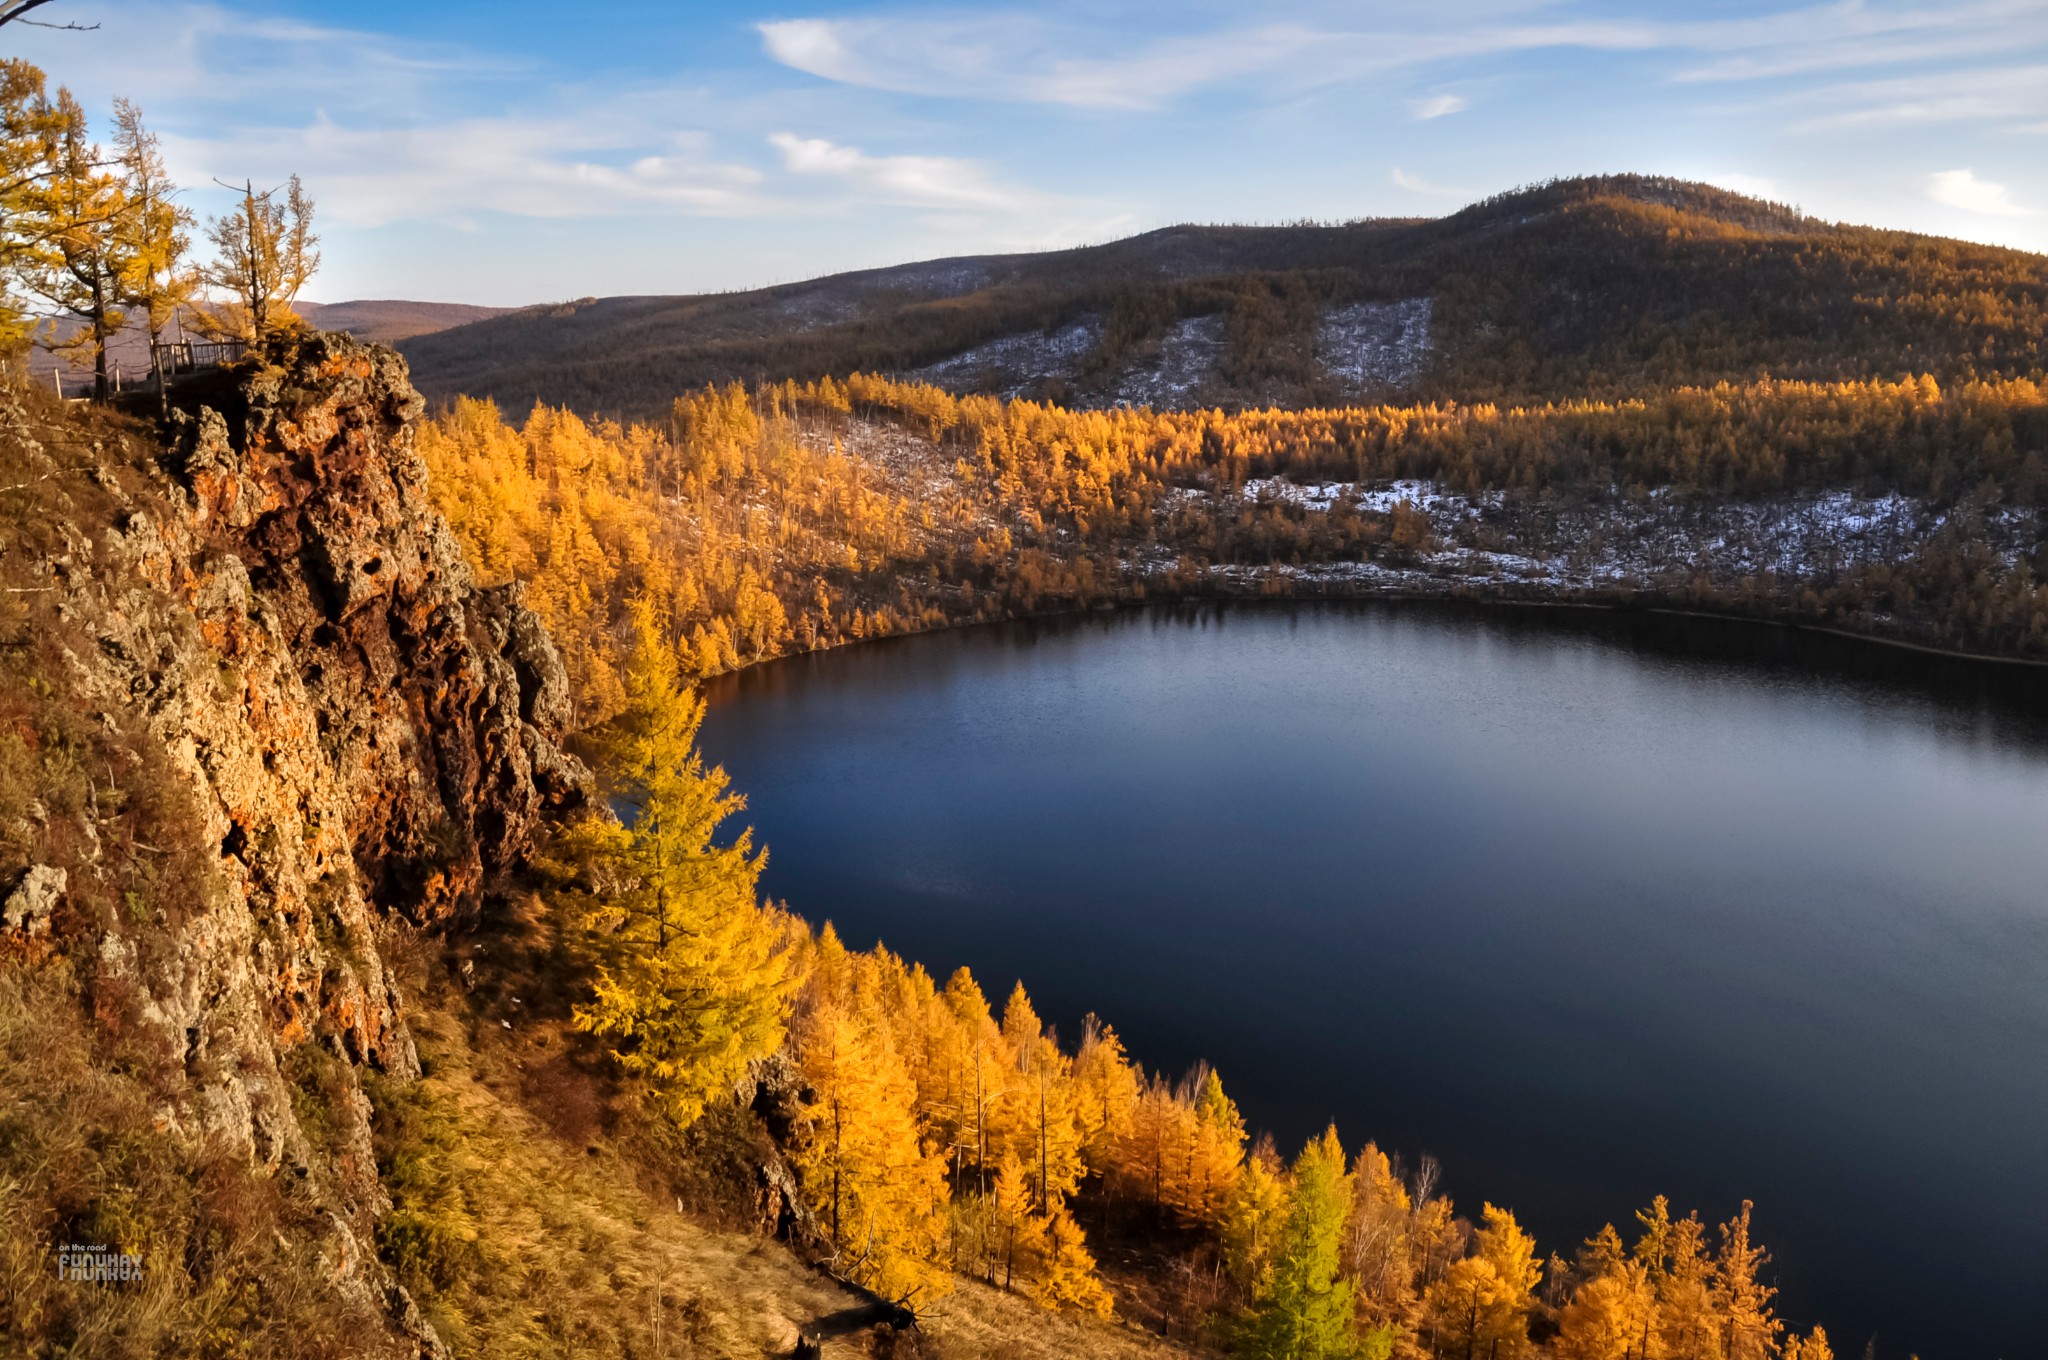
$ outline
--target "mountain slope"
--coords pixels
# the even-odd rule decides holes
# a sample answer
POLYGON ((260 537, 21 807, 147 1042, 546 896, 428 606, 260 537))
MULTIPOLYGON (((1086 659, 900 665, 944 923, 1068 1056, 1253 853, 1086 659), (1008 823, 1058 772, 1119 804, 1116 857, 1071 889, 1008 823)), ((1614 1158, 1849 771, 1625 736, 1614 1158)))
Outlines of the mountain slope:
POLYGON ((520 311, 403 342, 418 382, 431 397, 489 396, 520 410, 537 399, 606 414, 653 415, 677 392, 701 383, 878 371, 921 374, 955 390, 996 390, 1084 404, 1321 404, 1391 395, 1519 400, 1629 392, 1762 374, 1812 378, 2035 373, 2048 363, 2048 258, 2024 252, 1818 221, 1781 206, 1674 180, 1624 176, 1565 181, 1490 199, 1441 220, 1375 220, 1338 226, 1174 227, 1106 245, 1034 255, 959 257, 731 295, 594 299, 520 311))
MULTIPOLYGON (((368 342, 387 345, 454 326, 502 315, 510 309, 470 305, 396 300, 360 300, 329 304, 295 301, 292 310, 316 330, 340 332, 368 342)), ((53 346, 77 335, 83 325, 73 318, 52 318, 35 347, 32 369, 43 376, 61 367, 73 395, 84 390, 92 372, 89 355, 53 353, 53 346)), ((108 340, 109 363, 131 384, 145 381, 151 366, 150 339, 144 318, 132 315, 127 325, 108 340)), ((204 337, 199 316, 192 309, 181 309, 182 315, 164 331, 166 340, 204 337)))

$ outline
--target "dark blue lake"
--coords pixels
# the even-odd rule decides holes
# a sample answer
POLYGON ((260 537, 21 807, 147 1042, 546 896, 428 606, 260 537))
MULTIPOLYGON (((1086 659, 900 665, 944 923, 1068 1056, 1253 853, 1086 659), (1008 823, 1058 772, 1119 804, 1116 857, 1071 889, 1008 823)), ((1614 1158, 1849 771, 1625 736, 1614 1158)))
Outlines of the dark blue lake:
POLYGON ((751 800, 747 816, 771 850, 766 889, 861 946, 880 939, 940 975, 965 962, 995 999, 1018 977, 1067 1036, 1094 1009, 1153 1067, 1212 1060, 1251 1121, 1291 1147, 1333 1117, 1347 1143, 1439 1158, 1461 1212, 1502 1202, 1557 1252, 1663 1194, 1717 1222, 1752 1198, 1789 1318, 1826 1324, 1839 1355, 1970 1357, 2048 1356, 2048 729, 2040 673, 1954 665, 1777 630, 1671 620, 1383 606, 1147 611, 940 633, 779 662, 717 682, 703 744, 751 800))

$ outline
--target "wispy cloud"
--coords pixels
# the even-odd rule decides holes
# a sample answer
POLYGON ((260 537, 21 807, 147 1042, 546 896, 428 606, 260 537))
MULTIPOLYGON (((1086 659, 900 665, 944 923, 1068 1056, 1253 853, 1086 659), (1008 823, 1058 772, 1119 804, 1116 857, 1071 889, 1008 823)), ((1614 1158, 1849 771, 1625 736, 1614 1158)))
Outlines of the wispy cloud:
POLYGON ((1418 120, 1426 121, 1461 112, 1470 107, 1468 100, 1461 96, 1450 94, 1439 94, 1411 102, 1412 115, 1418 120))
POLYGON ((78 67, 80 41, 75 35, 26 33, 16 40, 24 52, 84 91, 106 78, 118 81, 118 92, 148 108, 161 103, 217 110, 303 107, 308 100, 328 100, 380 110, 387 119, 414 116, 436 106, 447 108, 478 85, 530 75, 530 62, 443 42, 403 39, 370 30, 301 21, 207 2, 127 5, 118 22, 107 22, 91 34, 89 63, 78 67))
MULTIPOLYGON (((1573 18, 1521 23, 1451 11, 1432 21, 1410 12, 1408 24, 1331 25, 1313 13, 1296 20, 1269 8, 1267 22, 1149 38, 1096 30, 1085 21, 1021 12, 871 14, 852 18, 796 18, 759 24, 765 52, 783 65, 838 83, 926 96, 1130 109, 1156 108, 1199 89, 1261 78, 1279 92, 1508 53, 1548 49, 1670 53, 1701 58, 1701 64, 1674 73, 1679 82, 1767 80, 1809 73, 2009 54, 2016 46, 2048 41, 2048 7, 2035 0, 1977 0, 1944 7, 1877 0, 1838 0, 1743 17, 1684 20, 1573 18)), ((1438 117, 1463 107, 1456 95, 1416 99, 1417 117, 1438 117)))
POLYGON ((1395 166, 1390 176, 1393 183, 1409 192, 1430 197, 1461 200, 1473 197, 1468 191, 1438 184, 1395 166))
POLYGON ((2048 114, 2048 64, 1998 64, 1875 81, 1845 82, 1803 89, 1785 100, 1787 106, 1821 109, 1794 125, 1801 132, 1851 130, 1966 122, 2018 125, 2048 114))
POLYGON ((234 11, 214 3, 142 5, 94 49, 121 73, 119 86, 102 92, 75 78, 90 102, 102 105, 116 92, 139 100, 162 136, 173 173, 206 203, 213 179, 274 181, 300 173, 333 226, 369 228, 416 220, 466 226, 482 213, 550 219, 661 215, 707 217, 816 214, 853 201, 987 214, 1057 201, 1000 183, 978 163, 938 156, 882 155, 784 133, 762 146, 769 129, 744 124, 761 112, 710 99, 682 80, 566 84, 549 82, 520 60, 344 27, 234 11), (725 154, 701 119, 723 119, 725 154))
POLYGON ((954 158, 912 155, 872 156, 855 147, 840 145, 821 138, 806 138, 780 131, 767 139, 781 154, 785 168, 793 174, 833 179, 870 198, 911 206, 956 209, 1011 210, 1037 203, 1042 196, 991 182, 983 168, 973 162, 954 158))
POLYGON ((1978 179, 1970 168, 1935 173, 1928 180, 1927 193, 1935 201, 1973 213, 2000 217, 2022 217, 2035 215, 2035 211, 2013 201, 2006 186, 1978 179))
POLYGON ((1733 20, 1709 20, 1673 25, 1666 32, 1665 45, 1712 55, 1705 63, 1678 73, 1679 81, 1763 81, 1825 72, 2007 55, 2016 49, 2048 40, 2048 10, 2035 0, 1964 0, 1946 5, 1873 3, 1868 0, 1839 0, 1835 3, 1801 7, 1733 20))
POLYGON ((666 147, 636 155, 638 138, 593 136, 591 122, 573 117, 482 118, 400 128, 354 128, 321 116, 306 127, 241 132, 228 141, 166 136, 167 153, 189 183, 214 166, 266 180, 301 172, 318 199, 323 218, 355 226, 381 226, 395 221, 460 218, 483 211, 554 219, 655 211, 731 216, 770 209, 759 169, 713 159, 708 136, 701 133, 671 134, 666 147))
POLYGON ((799 19, 759 24, 767 55, 791 68, 843 84, 914 94, 1113 109, 1153 108, 1195 88, 1274 67, 1300 54, 1319 38, 1304 28, 1284 26, 1160 40, 1116 57, 1072 56, 1093 46, 1027 15, 989 15, 956 19, 799 19))

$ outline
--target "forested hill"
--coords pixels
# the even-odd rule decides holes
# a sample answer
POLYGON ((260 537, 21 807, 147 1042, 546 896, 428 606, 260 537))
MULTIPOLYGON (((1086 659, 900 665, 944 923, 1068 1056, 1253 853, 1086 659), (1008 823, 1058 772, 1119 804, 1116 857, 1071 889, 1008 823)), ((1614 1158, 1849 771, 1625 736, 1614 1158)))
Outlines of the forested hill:
POLYGON ((1508 401, 1628 395, 1679 385, 1773 377, 1836 380, 1928 372, 1940 378, 2036 374, 2048 367, 2048 256, 1945 239, 1820 221, 1788 208, 1698 184, 1623 175, 1558 182, 1486 200, 1440 220, 1382 219, 1335 226, 1175 227, 1100 246, 1042 254, 959 258, 849 274, 740 294, 596 299, 524 310, 404 341, 416 380, 430 397, 489 396, 517 410, 539 401, 623 417, 658 413, 678 391, 704 383, 881 371, 920 376, 948 388, 1038 396, 1078 405, 1313 405, 1390 397, 1508 401))

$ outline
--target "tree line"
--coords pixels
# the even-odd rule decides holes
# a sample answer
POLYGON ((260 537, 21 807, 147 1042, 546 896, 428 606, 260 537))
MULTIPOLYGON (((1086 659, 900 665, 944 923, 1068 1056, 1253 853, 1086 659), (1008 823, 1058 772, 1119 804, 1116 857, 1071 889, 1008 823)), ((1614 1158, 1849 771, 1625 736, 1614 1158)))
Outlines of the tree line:
POLYGON ((1947 521, 1915 557, 1788 578, 1767 574, 1731 584, 1693 575, 1631 584, 1680 605, 1803 620, 2006 655, 2048 655, 2048 561, 2009 561, 1985 547, 1983 517, 2013 508, 2038 515, 2048 496, 2048 392, 2032 378, 1942 384, 1931 377, 1832 383, 1772 380, 1672 390, 1652 397, 1505 407, 1486 403, 1245 412, 1076 411, 858 375, 842 380, 703 389, 674 400, 664 421, 626 425, 538 406, 516 427, 491 403, 462 399, 422 424, 417 435, 436 499, 487 581, 519 580, 559 640, 587 719, 598 723, 619 709, 633 604, 644 600, 676 643, 685 672, 707 676, 769 657, 907 630, 1103 603, 1219 592, 1222 567, 1409 560, 1429 546, 1429 523, 1413 510, 1316 512, 1241 495, 1252 478, 1378 483, 1409 478, 1468 493, 1500 492, 1529 507, 1656 496, 1675 506, 1835 489, 1921 497, 1947 521))

